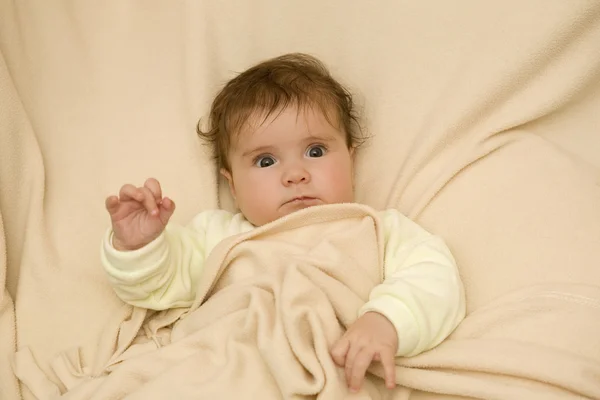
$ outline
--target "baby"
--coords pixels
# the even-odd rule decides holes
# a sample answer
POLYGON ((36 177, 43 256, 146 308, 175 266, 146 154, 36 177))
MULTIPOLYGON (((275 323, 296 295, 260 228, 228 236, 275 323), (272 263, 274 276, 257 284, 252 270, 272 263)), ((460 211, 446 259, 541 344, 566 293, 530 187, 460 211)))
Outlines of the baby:
MULTIPOLYGON (((123 301, 136 306, 157 310, 192 305, 208 253, 224 238, 247 231, 304 208, 326 204, 354 202, 353 157, 360 140, 352 97, 316 58, 301 54, 289 54, 262 62, 229 81, 216 97, 212 105, 208 130, 198 132, 212 147, 220 172, 226 179, 240 212, 235 214, 220 210, 203 211, 186 227, 167 224, 175 209, 174 201, 163 195, 159 181, 150 177, 143 186, 124 185, 117 196, 108 197, 105 204, 113 223, 102 244, 102 261, 116 293, 123 301)), ((416 355, 439 344, 452 332, 464 317, 465 307, 463 288, 454 259, 443 241, 430 234, 395 209, 379 212, 385 235, 384 267, 386 279, 372 290, 369 300, 358 312, 357 319, 330 350, 334 362, 345 369, 347 383, 351 391, 360 390, 367 368, 374 362, 382 363, 387 388, 395 387, 395 357, 416 355)))

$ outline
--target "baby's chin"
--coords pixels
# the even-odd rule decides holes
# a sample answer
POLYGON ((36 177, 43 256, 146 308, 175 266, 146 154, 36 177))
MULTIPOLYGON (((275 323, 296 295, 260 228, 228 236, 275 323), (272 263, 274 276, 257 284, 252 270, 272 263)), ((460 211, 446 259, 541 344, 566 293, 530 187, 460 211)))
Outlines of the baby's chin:
POLYGON ((251 222, 255 226, 260 226, 265 225, 300 210, 308 208, 319 205, 328 204, 318 199, 311 199, 309 200, 300 200, 287 203, 281 206, 273 215, 254 218, 246 216, 249 222, 251 222))

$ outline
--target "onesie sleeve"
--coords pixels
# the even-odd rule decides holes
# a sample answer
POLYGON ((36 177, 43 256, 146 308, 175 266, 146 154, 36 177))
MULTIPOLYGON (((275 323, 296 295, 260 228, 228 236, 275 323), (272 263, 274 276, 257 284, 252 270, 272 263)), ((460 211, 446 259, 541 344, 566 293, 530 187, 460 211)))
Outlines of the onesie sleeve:
POLYGON ((142 248, 132 251, 118 251, 112 245, 112 230, 108 230, 103 239, 101 249, 101 261, 116 294, 125 302, 135 306, 156 310, 190 306, 194 301, 198 284, 203 272, 205 260, 212 249, 225 238, 254 228, 241 214, 234 214, 221 210, 200 212, 187 227, 169 223, 160 236, 142 248))
POLYGON ((361 308, 359 315, 372 311, 382 314, 394 325, 398 335, 398 347, 397 356, 413 356, 437 346, 454 330, 465 315, 465 295, 459 272, 452 254, 442 239, 431 234, 396 210, 391 209, 381 214, 385 239, 384 269, 385 273, 384 282, 372 289, 368 302, 361 308))

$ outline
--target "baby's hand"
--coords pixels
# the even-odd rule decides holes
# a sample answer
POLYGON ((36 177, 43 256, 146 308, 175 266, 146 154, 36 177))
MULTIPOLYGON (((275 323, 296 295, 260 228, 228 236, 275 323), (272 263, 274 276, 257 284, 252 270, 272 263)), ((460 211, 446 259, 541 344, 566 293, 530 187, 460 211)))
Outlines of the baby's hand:
POLYGON ((332 358, 337 365, 345 368, 346 381, 351 391, 356 391, 360 390, 367 369, 374 360, 382 363, 384 370, 386 386, 391 389, 395 387, 395 357, 398 346, 398 339, 396 330, 392 323, 383 315, 375 312, 367 312, 353 323, 347 331, 334 345, 331 351, 332 358))
POLYGON ((143 247, 159 236, 164 229, 175 208, 174 202, 167 197, 163 198, 160 185, 156 179, 150 178, 145 183, 143 187, 137 187, 126 183, 121 189, 118 196, 109 196, 105 202, 106 208, 110 215, 113 229, 113 246, 118 250, 133 250, 143 247))

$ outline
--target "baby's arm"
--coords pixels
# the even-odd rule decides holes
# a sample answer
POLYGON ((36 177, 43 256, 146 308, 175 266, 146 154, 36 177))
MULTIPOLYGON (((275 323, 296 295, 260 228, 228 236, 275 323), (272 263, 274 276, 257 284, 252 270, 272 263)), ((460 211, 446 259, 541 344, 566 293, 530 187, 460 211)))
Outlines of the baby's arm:
POLYGON ((356 391, 360 389, 367 369, 372 361, 379 361, 383 367, 386 386, 392 389, 395 385, 395 357, 416 355, 437 345, 449 335, 464 317, 465 311, 464 293, 457 267, 449 250, 442 240, 430 234, 395 210, 388 210, 381 214, 385 237, 384 282, 372 289, 369 300, 360 310, 359 317, 333 346, 331 352, 334 362, 345 369, 345 376, 350 389, 356 391))
POLYGON ((396 356, 413 356, 430 349, 442 342, 457 326, 465 315, 465 299, 463 287, 455 261, 449 249, 441 239, 432 235, 396 210, 387 210, 382 215, 385 237, 385 281, 373 289, 369 300, 360 311, 360 315, 372 311, 382 314, 394 325, 398 336, 398 347, 396 356))
POLYGON ((169 308, 190 306, 195 298, 197 286, 203 270, 206 258, 212 249, 224 238, 251 229, 251 225, 239 215, 236 215, 220 210, 202 212, 186 227, 168 224, 163 232, 153 241, 141 248, 131 251, 119 251, 112 246, 112 230, 108 231, 102 243, 101 260, 116 293, 122 300, 132 305, 149 309, 160 310, 169 308))

